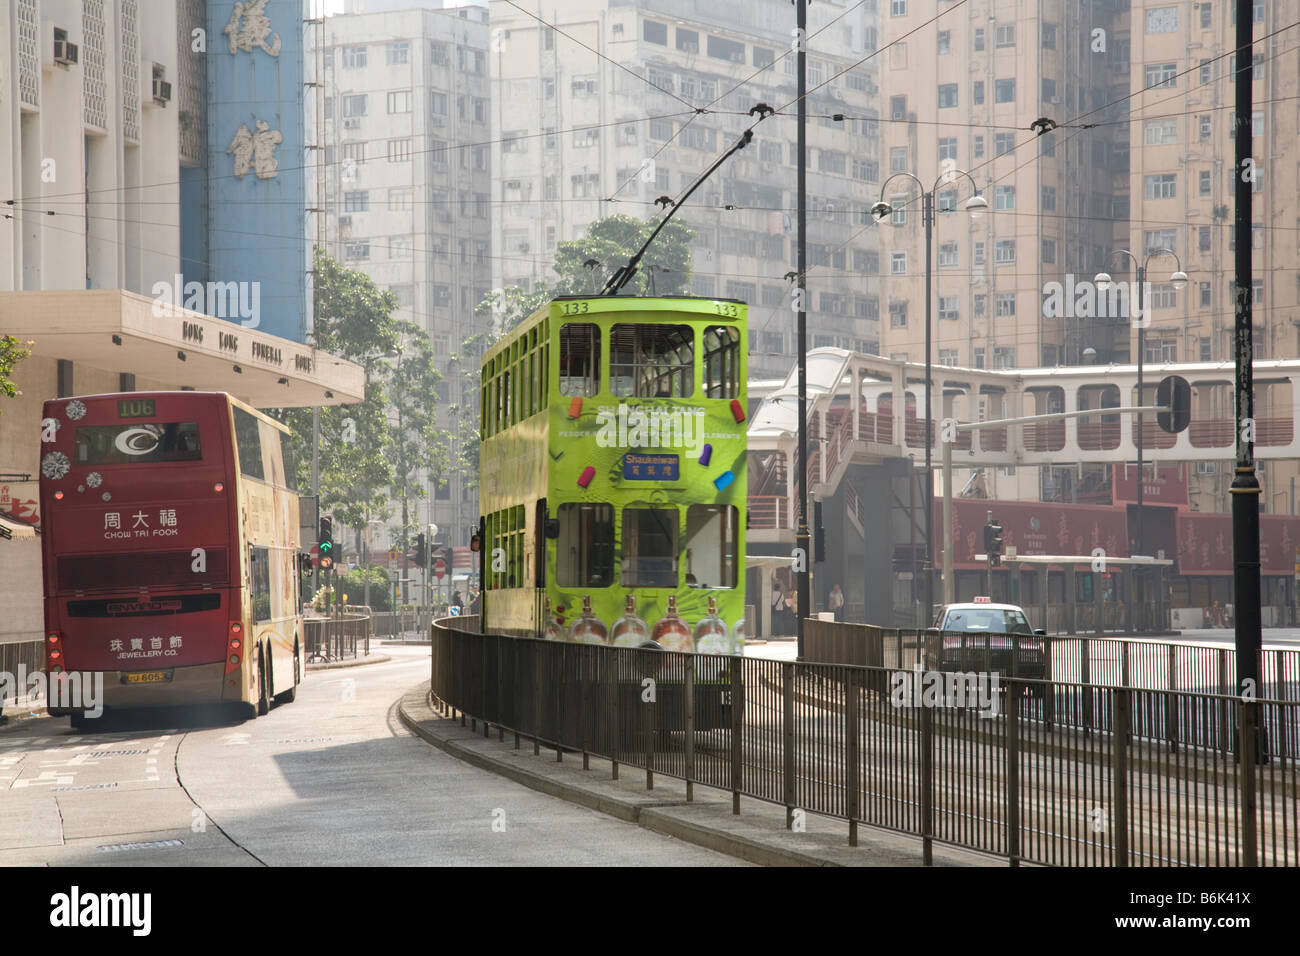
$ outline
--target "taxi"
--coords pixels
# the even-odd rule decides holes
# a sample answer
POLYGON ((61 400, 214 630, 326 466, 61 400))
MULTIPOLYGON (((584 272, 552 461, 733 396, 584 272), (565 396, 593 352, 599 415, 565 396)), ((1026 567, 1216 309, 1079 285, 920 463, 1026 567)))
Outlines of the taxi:
POLYGON ((957 603, 941 606, 931 627, 943 632, 940 642, 939 669, 945 671, 993 671, 1006 675, 1040 680, 1047 677, 1047 657, 1044 645, 1045 629, 1033 629, 1022 607, 1016 605, 995 603, 985 596, 968 603, 957 603))

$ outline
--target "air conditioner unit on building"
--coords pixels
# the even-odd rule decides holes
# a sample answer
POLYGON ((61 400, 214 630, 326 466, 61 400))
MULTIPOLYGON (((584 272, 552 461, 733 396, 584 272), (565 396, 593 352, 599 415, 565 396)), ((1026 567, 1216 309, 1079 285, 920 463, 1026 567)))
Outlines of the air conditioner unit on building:
POLYGON ((342 229, 351 227, 351 216, 338 216, 338 226, 342 229))
POLYGON ((165 81, 165 67, 155 62, 152 67, 152 94, 154 102, 161 106, 165 106, 172 98, 172 87, 170 83, 165 81))
POLYGON ((68 66, 77 64, 79 59, 79 49, 77 45, 69 42, 67 38, 67 31, 59 28, 54 28, 54 59, 56 64, 68 66))
POLYGON ((343 119, 343 127, 346 129, 359 129, 361 124, 360 117, 348 117, 343 119))

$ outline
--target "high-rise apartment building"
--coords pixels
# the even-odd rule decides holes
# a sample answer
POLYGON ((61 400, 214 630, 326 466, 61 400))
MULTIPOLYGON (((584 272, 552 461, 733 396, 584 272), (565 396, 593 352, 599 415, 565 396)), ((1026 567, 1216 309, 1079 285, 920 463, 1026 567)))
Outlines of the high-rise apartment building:
MULTIPOLYGON (((491 165, 488 62, 489 33, 486 7, 470 6, 444 10, 415 9, 330 17, 326 21, 323 55, 327 249, 346 266, 366 272, 380 287, 392 291, 400 305, 396 316, 414 321, 427 331, 444 377, 438 417, 456 443, 470 440, 477 407, 476 375, 465 376, 465 366, 453 359, 476 330, 473 311, 491 285, 491 165), (451 405, 468 409, 461 417, 452 414, 451 405)), ((419 476, 429 496, 412 511, 412 523, 437 523, 440 540, 463 545, 477 518, 477 494, 472 478, 453 465, 446 476, 419 476)))
MULTIPOLYGON (((694 228, 692 293, 736 298, 750 302, 750 367, 754 377, 785 376, 793 363, 795 318, 786 274, 796 268, 794 10, 786 0, 725 0, 703 5, 684 0, 548 0, 530 8, 535 18, 503 5, 492 10, 493 227, 503 244, 494 263, 494 286, 524 285, 555 279, 551 266, 558 241, 579 238, 589 223, 617 212, 651 218, 658 196, 677 197, 756 120, 749 110, 762 103, 783 112, 755 125, 753 141, 707 180, 677 215, 694 228)), ((877 39, 874 5, 835 0, 810 7, 808 55, 808 323, 810 347, 833 345, 875 353, 880 337, 879 254, 869 211, 879 189, 878 68, 870 55, 877 39)), ((594 286, 622 263, 602 263, 594 286)))
MULTIPOLYGON (((1138 255, 1156 247, 1175 250, 1190 280, 1186 291, 1175 296, 1165 280, 1175 265, 1169 256, 1152 260, 1149 276, 1152 308, 1145 334, 1146 362, 1234 362, 1234 276, 1236 3, 1219 0, 1192 3, 1149 0, 1133 3, 1129 32, 1132 62, 1133 120, 1129 127, 1131 220, 1126 246, 1138 255)), ((1297 114, 1294 101, 1300 87, 1294 32, 1283 29, 1300 20, 1300 0, 1255 0, 1254 13, 1253 113, 1250 125, 1254 201, 1252 211, 1253 344, 1255 360, 1300 358, 1300 273, 1297 269, 1297 235, 1300 225, 1297 191, 1297 114)), ((1230 511, 1231 463, 1190 462, 1189 490, 1193 506, 1205 511, 1230 511)), ((1266 513, 1294 513, 1292 483, 1297 474, 1296 462, 1275 462, 1262 471, 1261 510, 1266 513)), ((1210 376, 1195 391, 1198 416, 1232 418, 1231 374, 1210 376)), ((1288 389, 1272 386, 1256 372, 1256 418, 1262 423, 1292 419, 1293 401, 1288 389)))

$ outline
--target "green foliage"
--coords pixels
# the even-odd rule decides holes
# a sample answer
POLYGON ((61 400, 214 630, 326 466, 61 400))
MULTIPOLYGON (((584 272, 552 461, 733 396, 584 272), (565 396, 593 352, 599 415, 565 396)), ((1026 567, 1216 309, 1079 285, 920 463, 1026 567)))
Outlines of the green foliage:
POLYGON ((379 289, 371 277, 360 271, 347 268, 318 247, 314 254, 315 286, 314 293, 315 343, 320 349, 353 361, 362 361, 367 357, 394 351, 399 345, 399 328, 391 317, 398 304, 393 293, 379 289))
MULTIPOLYGON (((9 335, 1 335, 0 340, 0 395, 12 398, 19 394, 16 384, 10 377, 15 366, 30 354, 29 349, 23 347, 16 337, 9 335)), ((35 344, 29 341, 26 346, 35 344)))
MULTIPOLYGON (((386 571, 380 566, 372 565, 370 569, 370 606, 375 612, 392 610, 392 583, 386 571)), ((343 574, 335 574, 335 586, 340 593, 346 593, 352 605, 361 605, 365 598, 365 572, 360 568, 354 568, 343 574)))

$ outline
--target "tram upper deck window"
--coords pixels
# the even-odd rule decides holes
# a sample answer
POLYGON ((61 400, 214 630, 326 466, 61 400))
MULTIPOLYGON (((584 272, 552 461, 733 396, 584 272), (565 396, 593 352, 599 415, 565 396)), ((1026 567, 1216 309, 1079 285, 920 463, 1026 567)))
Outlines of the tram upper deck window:
POLYGON ((559 387, 561 395, 587 397, 596 396, 600 389, 601 342, 599 326, 588 323, 567 323, 560 328, 559 387))
POLYGON ((703 361, 705 393, 708 398, 730 399, 739 397, 740 358, 740 336, 737 328, 728 326, 712 326, 705 328, 703 336, 703 361))
POLYGON ((610 331, 610 364, 611 394, 620 397, 661 397, 688 398, 693 392, 694 341, 692 327, 683 325, 616 325, 610 331))

